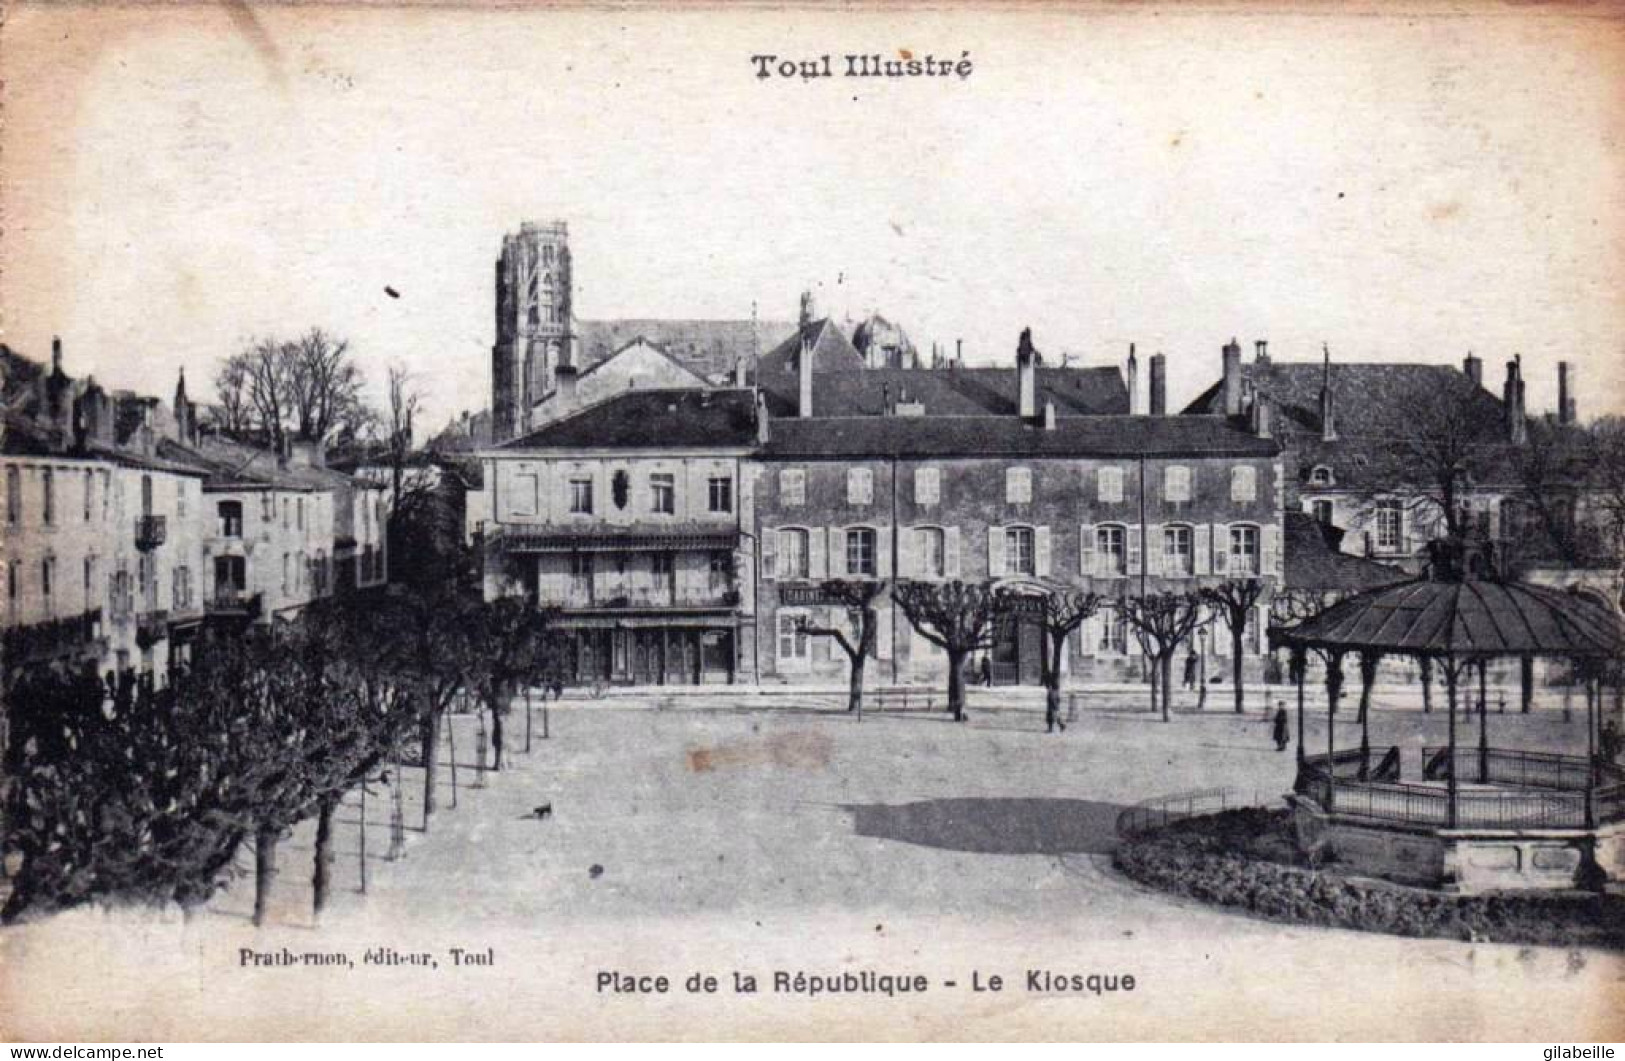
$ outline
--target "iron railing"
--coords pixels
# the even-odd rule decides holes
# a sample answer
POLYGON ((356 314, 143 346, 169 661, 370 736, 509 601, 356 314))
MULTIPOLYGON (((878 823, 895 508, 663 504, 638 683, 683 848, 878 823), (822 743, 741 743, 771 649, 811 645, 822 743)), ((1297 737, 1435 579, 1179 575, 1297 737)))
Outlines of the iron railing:
POLYGON ((134 536, 137 549, 147 551, 162 545, 167 539, 167 521, 165 516, 146 515, 136 518, 134 526, 134 536))
POLYGON ((1116 832, 1119 837, 1129 838, 1166 825, 1171 822, 1199 815, 1219 812, 1227 809, 1258 806, 1260 802, 1257 792, 1247 793, 1232 788, 1211 788, 1171 794, 1154 798, 1123 809, 1116 818, 1116 832))
MULTIPOLYGON (((1459 780, 1513 785, 1526 788, 1549 788, 1570 791, 1582 791, 1592 785, 1592 771, 1584 757, 1509 749, 1465 747, 1459 745, 1455 750, 1454 769, 1459 780)), ((1449 776, 1449 747, 1424 747, 1424 778, 1428 780, 1447 780, 1449 776)))

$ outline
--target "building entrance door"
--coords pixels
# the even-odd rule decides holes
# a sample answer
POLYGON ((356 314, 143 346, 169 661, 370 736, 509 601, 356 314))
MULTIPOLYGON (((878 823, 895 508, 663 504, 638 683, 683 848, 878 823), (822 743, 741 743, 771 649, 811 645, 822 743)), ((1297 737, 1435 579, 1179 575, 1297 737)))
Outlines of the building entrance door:
POLYGON ((635 630, 633 646, 633 680, 635 684, 646 685, 663 684, 665 675, 664 630, 635 630))
POLYGON ((993 646, 990 653, 991 682, 996 685, 1040 685, 1042 681, 1042 628, 1036 623, 1018 617, 1001 621, 995 632, 993 646))

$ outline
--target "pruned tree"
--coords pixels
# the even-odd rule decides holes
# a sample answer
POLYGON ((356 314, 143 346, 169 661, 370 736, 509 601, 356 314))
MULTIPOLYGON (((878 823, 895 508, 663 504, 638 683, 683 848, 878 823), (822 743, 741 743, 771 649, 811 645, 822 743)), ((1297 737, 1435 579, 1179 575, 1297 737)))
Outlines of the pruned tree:
POLYGON ((1007 614, 1020 610, 1040 627, 1043 639, 1041 680, 1046 690, 1047 719, 1054 720, 1059 717, 1061 668, 1067 638, 1088 619, 1099 612, 1106 599, 1099 594, 1057 587, 1042 593, 1022 592, 1018 598, 1025 604, 1018 604, 1015 596, 1007 591, 1006 602, 1007 614))
POLYGON ((1146 656, 1151 662, 1160 687, 1159 697, 1162 721, 1170 721, 1172 678, 1172 664, 1178 648, 1205 622, 1202 597, 1197 593, 1156 592, 1119 598, 1115 605, 1139 639, 1146 656))
POLYGON ((995 623, 1002 613, 1006 603, 990 583, 942 582, 900 580, 892 587, 893 599, 913 628, 928 641, 945 651, 948 664, 948 707, 956 721, 965 720, 964 662, 973 651, 991 648, 995 623))
POLYGON ((546 669, 552 657, 563 651, 562 636, 553 624, 557 609, 542 609, 524 598, 505 597, 477 605, 473 610, 473 652, 470 664, 470 677, 491 719, 491 740, 494 751, 493 770, 501 771, 504 752, 504 723, 519 685, 528 682, 531 676, 546 669))
POLYGON ((855 641, 840 627, 814 625, 803 620, 799 628, 808 635, 832 637, 849 659, 849 689, 847 711, 854 712, 861 710, 865 661, 874 654, 878 631, 878 613, 874 604, 886 590, 886 582, 873 580, 831 579, 820 583, 821 593, 836 606, 845 610, 855 641))
POLYGON ((1247 625, 1252 622, 1255 609, 1264 592, 1264 582, 1255 578, 1229 580, 1219 584, 1202 588, 1199 593, 1204 601, 1224 615, 1231 635, 1232 674, 1235 714, 1244 714, 1243 649, 1247 625))

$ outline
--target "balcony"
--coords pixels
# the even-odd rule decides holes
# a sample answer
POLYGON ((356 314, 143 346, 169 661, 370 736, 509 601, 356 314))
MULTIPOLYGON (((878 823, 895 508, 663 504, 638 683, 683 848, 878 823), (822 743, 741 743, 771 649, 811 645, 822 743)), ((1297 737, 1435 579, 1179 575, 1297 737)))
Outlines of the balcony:
POLYGON ((259 616, 261 609, 261 595, 257 592, 252 594, 236 589, 219 590, 205 602, 205 613, 210 618, 254 620, 259 616))
POLYGON ((135 522, 135 543, 138 550, 149 551, 165 543, 167 536, 167 517, 147 515, 137 518, 135 522))
POLYGON ((680 593, 653 591, 641 591, 594 598, 574 591, 561 603, 564 609, 574 612, 611 612, 724 610, 736 608, 740 603, 740 592, 734 587, 717 587, 710 589, 680 593))
POLYGON ((136 622, 136 639, 138 647, 147 648, 168 637, 169 613, 165 610, 156 610, 138 614, 136 622))
POLYGON ((73 653, 78 650, 93 648, 100 644, 102 611, 96 608, 77 615, 5 630, 1 641, 8 664, 15 665, 26 662, 47 660, 73 653))

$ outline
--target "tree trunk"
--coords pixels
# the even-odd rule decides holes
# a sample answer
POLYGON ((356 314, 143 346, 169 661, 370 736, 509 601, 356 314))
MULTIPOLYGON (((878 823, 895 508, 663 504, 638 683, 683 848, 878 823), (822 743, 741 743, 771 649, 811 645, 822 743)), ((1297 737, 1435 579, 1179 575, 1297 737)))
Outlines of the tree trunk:
POLYGON ((861 653, 850 656, 848 705, 847 712, 858 712, 861 708, 864 673, 866 654, 861 653))
POLYGON ((1232 623, 1231 627, 1232 641, 1232 661, 1234 704, 1234 712, 1239 715, 1244 714, 1243 664, 1242 656, 1245 626, 1232 623))
POLYGON ((967 653, 948 650, 948 708, 955 721, 965 721, 965 694, 963 668, 967 653))
POLYGON ((318 807, 313 874, 313 914, 318 920, 327 905, 331 882, 331 871, 334 858, 332 840, 332 831, 334 812, 337 802, 336 796, 320 800, 318 807))
POLYGON ((429 820, 436 808, 436 783, 440 717, 439 711, 431 709, 423 727, 424 795, 423 818, 426 832, 429 820))
POLYGON ((279 829, 261 827, 255 833, 255 892, 253 916, 253 923, 257 928, 263 925, 268 909, 272 884, 276 874, 276 851, 279 829))
POLYGON ((1148 665, 1148 672, 1152 713, 1158 712, 1161 702, 1160 690, 1161 684, 1161 675, 1162 671, 1160 657, 1149 654, 1146 658, 1148 665))
POLYGON ((526 713, 525 742, 525 751, 527 755, 531 753, 532 747, 532 720, 531 687, 527 680, 524 693, 526 713))
POLYGON ((491 713, 491 738, 493 757, 493 772, 500 772, 503 764, 504 736, 502 713, 493 706, 491 713))
POLYGON ((1170 721, 1171 695, 1174 650, 1171 648, 1158 659, 1158 671, 1160 676, 1161 694, 1161 718, 1165 723, 1170 721))
POLYGON ((452 809, 457 809, 459 796, 458 789, 457 760, 455 741, 455 718, 448 717, 446 726, 448 743, 448 761, 450 774, 451 792, 451 805, 452 809))

